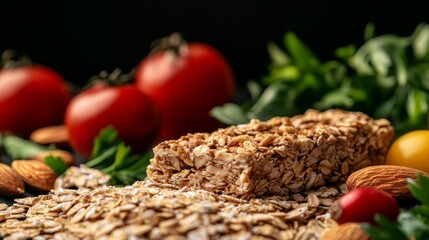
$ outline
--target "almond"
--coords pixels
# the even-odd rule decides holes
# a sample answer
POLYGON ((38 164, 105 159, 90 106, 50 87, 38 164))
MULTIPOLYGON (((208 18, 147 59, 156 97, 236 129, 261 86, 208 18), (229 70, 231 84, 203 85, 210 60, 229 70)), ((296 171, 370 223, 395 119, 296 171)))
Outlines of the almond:
POLYGON ((75 161, 73 156, 70 152, 63 150, 57 149, 53 149, 55 150, 51 150, 43 151, 34 156, 35 160, 40 160, 38 161, 44 162, 46 157, 48 156, 61 157, 68 166, 73 166, 75 165, 75 161))
POLYGON ((11 196, 18 195, 24 193, 25 189, 24 183, 19 175, 16 171, 6 164, 0 163, 0 195, 7 196, 11 196))
POLYGON ((339 225, 335 227, 330 229, 323 234, 321 238, 321 240, 370 240, 370 236, 364 232, 361 228, 360 224, 356 223, 347 223, 345 224, 339 225))
POLYGON ((12 167, 21 177, 25 183, 37 190, 44 191, 48 191, 52 189, 55 181, 57 177, 55 173, 49 166, 42 162, 37 160, 16 160, 12 162, 12 167))
POLYGON ((33 132, 30 136, 30 140, 39 144, 53 144, 63 146, 67 146, 68 144, 68 133, 66 127, 63 125, 60 125, 56 126, 50 126, 38 129, 33 132))
POLYGON ((407 199, 412 198, 412 196, 408 189, 407 182, 407 178, 416 179, 417 173, 420 172, 427 175, 427 174, 416 169, 402 166, 390 165, 378 165, 367 167, 354 172, 347 178, 346 184, 349 190, 364 187, 372 187, 384 191, 388 193, 397 199, 407 199))

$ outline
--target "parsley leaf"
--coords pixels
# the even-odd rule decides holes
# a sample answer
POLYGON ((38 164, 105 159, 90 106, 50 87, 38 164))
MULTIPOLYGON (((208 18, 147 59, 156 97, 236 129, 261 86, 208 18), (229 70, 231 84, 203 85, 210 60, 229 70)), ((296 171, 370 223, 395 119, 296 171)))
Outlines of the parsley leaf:
POLYGON ((50 155, 46 157, 45 158, 44 162, 52 169, 53 169, 57 176, 61 176, 68 168, 67 164, 64 161, 61 157, 59 157, 50 155))
POLYGON ((98 169, 111 176, 110 184, 119 186, 132 184, 136 181, 143 180, 146 178, 146 169, 149 164, 149 161, 154 155, 150 152, 144 155, 133 153, 131 147, 126 145, 123 141, 119 139, 117 131, 111 126, 109 126, 101 131, 95 140, 92 154, 89 160, 84 164, 88 167, 98 169))
POLYGON ((375 220, 379 225, 380 226, 375 226, 368 224, 362 224, 362 227, 364 231, 371 235, 371 239, 374 240, 405 240, 409 239, 407 237, 397 225, 398 224, 394 223, 387 218, 381 215, 377 214, 374 216, 375 220))
POLYGON ((418 181, 418 183, 411 179, 407 179, 408 188, 415 198, 418 200, 422 203, 429 206, 429 178, 424 176, 422 173, 418 173, 417 177, 418 181))

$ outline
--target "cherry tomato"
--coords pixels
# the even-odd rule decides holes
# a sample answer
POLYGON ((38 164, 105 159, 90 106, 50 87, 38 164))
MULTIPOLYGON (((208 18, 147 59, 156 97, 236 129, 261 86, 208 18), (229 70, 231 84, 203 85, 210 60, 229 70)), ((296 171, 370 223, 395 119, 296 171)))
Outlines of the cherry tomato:
POLYGON ((138 88, 152 97, 160 109, 163 119, 160 136, 160 140, 175 139, 188 133, 213 131, 222 126, 220 122, 210 116, 209 113, 212 108, 216 106, 222 105, 233 100, 235 88, 235 80, 231 69, 226 60, 219 52, 209 45, 201 43, 189 43, 191 44, 178 46, 179 51, 174 52, 170 49, 153 53, 146 57, 139 65, 136 72, 136 84, 138 88))
POLYGON ((429 174, 429 130, 416 130, 407 133, 401 136, 393 142, 388 151, 386 158, 386 164, 393 165, 399 165, 409 167, 423 171, 429 174))
POLYGON ((356 222, 360 223, 367 222, 373 224, 375 224, 374 216, 379 213, 395 222, 399 213, 399 206, 395 199, 388 193, 374 188, 366 187, 362 188, 357 188, 345 194, 335 201, 333 205, 329 208, 329 212, 334 220, 335 220, 340 224, 351 222, 356 222))
POLYGON ((65 123, 69 136, 69 141, 72 148, 85 157, 89 157, 92 152, 93 144, 94 139, 98 136, 101 130, 109 126, 113 126, 118 132, 120 138, 136 152, 144 152, 152 143, 155 139, 158 133, 160 125, 160 114, 152 99, 132 85, 116 86, 97 85, 78 94, 70 103, 67 109, 65 119, 65 123))
POLYGON ((64 116, 65 110, 72 97, 65 80, 57 73, 53 70, 47 67, 39 65, 32 65, 28 66, 9 69, 0 69, 0 132, 5 132, 28 137, 34 130, 48 126, 62 124, 64 116))

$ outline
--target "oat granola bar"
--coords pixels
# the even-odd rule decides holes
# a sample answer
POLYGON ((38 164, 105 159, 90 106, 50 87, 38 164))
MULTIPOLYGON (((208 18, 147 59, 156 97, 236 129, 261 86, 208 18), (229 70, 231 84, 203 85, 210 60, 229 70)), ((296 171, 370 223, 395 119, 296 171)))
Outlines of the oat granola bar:
POLYGON ((382 164, 389 145, 394 135, 393 129, 388 121, 383 119, 377 121, 362 113, 333 109, 322 112, 315 110, 308 110, 305 114, 292 117, 276 117, 265 122, 254 120, 247 124, 239 125, 217 130, 212 133, 201 133, 189 134, 178 139, 162 142, 154 148, 154 156, 148 169, 148 179, 154 182, 174 184, 181 187, 185 186, 195 189, 203 189, 208 191, 247 199, 267 195, 277 195, 284 196, 327 184, 342 183, 351 172, 367 166, 382 164))

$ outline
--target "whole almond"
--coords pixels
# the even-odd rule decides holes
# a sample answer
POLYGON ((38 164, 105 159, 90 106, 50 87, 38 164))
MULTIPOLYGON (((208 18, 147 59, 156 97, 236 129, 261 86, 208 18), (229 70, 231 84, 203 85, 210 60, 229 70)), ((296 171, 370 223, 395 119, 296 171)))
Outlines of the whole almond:
POLYGON ((18 195, 24 193, 25 189, 24 183, 19 175, 16 171, 6 164, 0 163, 0 195, 7 196, 13 196, 18 195))
POLYGON ((370 236, 363 231, 358 223, 344 223, 346 224, 339 225, 335 227, 330 229, 323 234, 321 238, 321 240, 370 240, 370 236))
POLYGON ((21 177, 25 183, 37 190, 44 191, 48 191, 52 189, 55 181, 57 177, 55 173, 49 166, 42 162, 37 160, 14 160, 12 163, 12 167, 21 177))
POLYGON ((30 140, 39 144, 53 144, 61 146, 67 146, 68 144, 68 133, 66 127, 63 125, 60 125, 56 126, 50 126, 38 129, 33 132, 30 136, 30 140))
POLYGON ((57 157, 61 157, 68 166, 73 166, 75 165, 75 161, 73 156, 70 152, 63 150, 57 149, 53 149, 55 150, 49 150, 43 151, 39 153, 34 156, 35 160, 40 160, 38 161, 44 162, 46 157, 51 156, 57 157))
POLYGON ((402 166, 390 165, 377 165, 375 166, 369 166, 354 172, 347 178, 346 184, 348 189, 351 190, 362 187, 372 187, 386 192, 390 194, 397 199, 404 199, 413 198, 408 188, 407 183, 407 178, 416 179, 417 173, 422 172, 416 169, 402 166))

